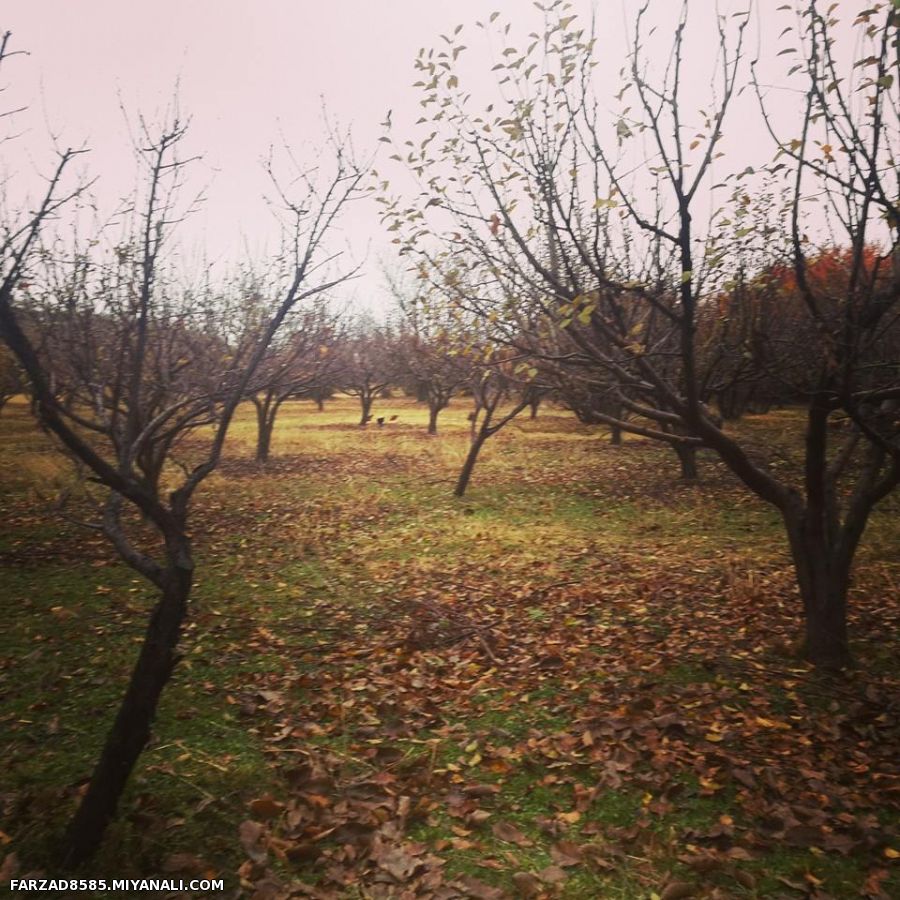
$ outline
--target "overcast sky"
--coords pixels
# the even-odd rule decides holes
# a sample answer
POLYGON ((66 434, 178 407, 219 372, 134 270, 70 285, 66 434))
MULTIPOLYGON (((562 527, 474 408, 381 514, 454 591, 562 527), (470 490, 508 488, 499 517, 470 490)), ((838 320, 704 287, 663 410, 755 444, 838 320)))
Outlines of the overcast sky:
MULTIPOLYGON (((271 144, 289 143, 303 157, 303 146, 318 141, 322 102, 335 122, 351 127, 361 155, 376 150, 385 112, 392 108, 395 131, 406 127, 419 114, 413 62, 419 47, 432 45, 462 22, 469 47, 467 65, 488 79, 491 62, 484 34, 473 26, 496 9, 513 18, 524 34, 539 27, 540 14, 529 0, 454 0, 453 4, 425 0, 158 0, 142 3, 119 0, 4 0, 0 13, 0 29, 13 31, 13 46, 30 54, 9 59, 4 72, 3 108, 28 106, 12 123, 19 137, 0 145, 0 164, 18 189, 38 190, 40 176, 52 166, 51 133, 64 146, 87 146, 91 151, 83 162, 99 179, 96 190, 103 203, 128 194, 136 175, 121 107, 151 116, 170 100, 177 82, 181 108, 192 117, 190 148, 204 157, 194 171, 197 188, 207 185, 206 207, 182 228, 182 240, 205 245, 213 259, 239 256, 244 240, 257 250, 273 238, 273 224, 261 197, 267 184, 259 162, 271 144)), ((374 204, 366 202, 349 211, 343 233, 359 258, 368 252, 369 272, 353 289, 358 303, 379 306, 382 287, 377 263, 391 251, 378 225, 374 204)), ((639 5, 638 0, 573 0, 573 10, 588 18, 596 6, 600 51, 608 72, 617 70, 625 52, 622 23, 639 5)), ((700 0, 692 5, 697 47, 709 50, 692 77, 699 104, 708 92, 712 58, 714 0, 700 0)), ((736 112, 734 167, 771 150, 747 110, 736 112)), ((762 30, 773 47, 784 18, 776 18, 776 0, 758 0, 762 30)), ((656 0, 662 24, 670 21, 676 0, 656 0)), ((720 0, 718 6, 727 12, 746 7, 747 1, 720 0)))

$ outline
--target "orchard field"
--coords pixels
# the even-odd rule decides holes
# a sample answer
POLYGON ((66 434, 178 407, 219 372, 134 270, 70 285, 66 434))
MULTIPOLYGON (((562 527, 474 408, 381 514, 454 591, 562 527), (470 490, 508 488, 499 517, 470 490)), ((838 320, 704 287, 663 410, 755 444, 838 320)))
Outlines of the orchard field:
MULTIPOLYGON (((176 675, 162 699, 153 734, 98 857, 83 870, 96 877, 223 877, 228 897, 642 898, 719 897, 888 897, 900 895, 900 685, 897 638, 900 609, 900 497, 878 506, 859 552, 851 596, 851 635, 857 668, 836 676, 817 672, 797 658, 799 600, 777 512, 741 489, 713 454, 701 453, 699 483, 681 483, 672 450, 634 435, 612 447, 606 428, 583 426, 569 412, 544 404, 535 420, 519 417, 486 445, 465 499, 450 495, 469 442, 466 400, 457 399, 441 416, 438 436, 426 435, 427 410, 407 398, 375 401, 385 425, 359 428, 356 402, 342 397, 318 411, 313 403, 288 401, 278 419, 269 464, 254 462, 255 418, 242 406, 220 467, 200 492, 191 523, 198 575, 176 675)), ((66 464, 17 399, 0 416, 0 557, 4 613, 0 639, 1 842, 4 875, 52 872, 52 847, 86 783, 139 647, 154 594, 97 535, 52 509, 52 497, 72 479, 66 464)), ((789 467, 801 419, 787 408, 735 425, 748 447, 783 447, 782 464, 789 467)), ((75 517, 90 501, 79 493, 65 515, 75 517)))

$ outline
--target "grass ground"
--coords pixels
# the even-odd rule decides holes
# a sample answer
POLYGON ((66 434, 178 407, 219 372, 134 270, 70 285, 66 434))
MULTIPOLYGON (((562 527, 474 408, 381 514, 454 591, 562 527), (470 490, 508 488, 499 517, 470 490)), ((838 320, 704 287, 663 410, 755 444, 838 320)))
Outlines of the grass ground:
MULTIPOLYGON (((895 497, 874 515, 859 556, 853 599, 853 635, 860 668, 836 680, 817 675, 791 656, 798 606, 777 514, 743 492, 713 459, 703 459, 699 485, 681 484, 672 454, 639 439, 612 448, 602 430, 585 428, 557 409, 514 423, 487 445, 465 500, 449 495, 468 445, 464 406, 445 411, 437 438, 425 435, 426 412, 407 400, 383 401, 378 413, 398 418, 383 428, 358 429, 351 400, 337 400, 321 413, 308 404, 286 405, 276 429, 272 462, 262 470, 253 461, 253 420, 243 414, 232 431, 226 461, 198 499, 194 527, 199 572, 181 665, 163 700, 156 729, 100 856, 89 868, 92 876, 224 876, 230 896, 615 898, 900 896, 900 752, 897 625, 900 612, 900 505, 895 497)), ((47 497, 71 475, 21 406, 10 405, 0 419, 0 556, 4 611, 0 642, 0 737, 4 766, 0 821, 2 871, 53 873, 52 846, 79 795, 127 677, 152 594, 95 536, 50 511, 47 497)), ((771 445, 797 427, 790 411, 742 422, 746 439, 771 445)))

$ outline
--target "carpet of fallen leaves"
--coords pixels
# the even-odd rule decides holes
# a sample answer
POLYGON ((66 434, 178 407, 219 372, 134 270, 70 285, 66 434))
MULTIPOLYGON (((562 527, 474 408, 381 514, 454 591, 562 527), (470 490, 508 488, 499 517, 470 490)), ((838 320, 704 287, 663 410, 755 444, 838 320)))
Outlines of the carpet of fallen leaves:
MULTIPOLYGON (((817 674, 796 658, 797 600, 789 567, 754 504, 719 465, 706 458, 699 485, 681 484, 656 446, 639 440, 613 449, 557 414, 504 431, 477 472, 473 496, 457 504, 447 490, 466 440, 463 414, 456 431, 432 440, 406 425, 389 434, 331 422, 318 430, 343 442, 304 452, 301 438, 263 469, 239 453, 226 460, 197 509, 193 527, 202 566, 178 680, 235 713, 237 725, 258 741, 268 762, 264 791, 246 797, 244 814, 226 827, 242 862, 229 874, 207 861, 204 847, 187 847, 159 861, 162 872, 194 876, 231 874, 228 896, 257 900, 581 898, 891 898, 900 890, 900 677, 896 659, 900 604, 897 561, 864 549, 854 591, 852 634, 862 666, 836 677, 817 674), (710 535, 711 512, 725 504, 737 511, 731 532, 710 535), (853 861, 853 889, 834 862, 853 861), (564 513, 583 517, 569 535, 564 513)), ((71 527, 44 527, 32 501, 11 502, 0 563, 26 573, 48 562, 104 572, 117 566, 109 548, 71 527)), ((143 611, 120 587, 96 587, 136 623, 143 611)), ((52 607, 61 627, 72 629, 91 609, 52 607)), ((12 724, 21 740, 46 704, 43 698, 12 724)), ((19 678, 19 660, 0 667, 0 689, 19 678)), ((176 778, 191 749, 180 744, 167 770, 176 778)), ((217 800, 210 794, 198 806, 198 817, 217 800)), ((225 774, 229 759, 207 762, 225 774)))
MULTIPOLYGON (((318 617, 346 625, 345 633, 300 661, 302 670, 279 679, 260 675, 242 697, 248 713, 256 716, 289 791, 255 799, 239 832, 247 857, 240 876, 254 898, 367 896, 389 898, 472 898, 594 896, 605 875, 630 871, 634 892, 623 896, 706 897, 753 896, 768 854, 792 848, 864 860, 869 870, 861 895, 887 898, 884 882, 900 848, 895 825, 900 807, 900 693, 896 671, 879 676, 861 672, 826 680, 789 656, 796 626, 789 574, 779 570, 716 574, 716 565, 624 554, 590 560, 592 583, 507 587, 493 581, 483 585, 464 567, 429 573, 428 588, 408 572, 378 615, 363 621, 323 599, 317 606, 318 617), (515 809, 505 802, 505 783, 523 779, 547 806, 515 809), (448 875, 448 861, 463 856, 486 873, 504 873, 505 886, 472 874, 448 875), (708 799, 722 812, 699 827, 685 826, 681 812, 708 799), (603 809, 626 796, 630 807, 622 821, 608 821, 603 809), (595 888, 567 891, 567 882, 589 872, 595 888)), ((822 878, 810 871, 780 881, 780 896, 823 898, 832 896, 822 878)), ((862 641, 898 625, 897 603, 873 620, 853 623, 862 641)), ((255 638, 279 648, 278 635, 260 632, 255 638)))

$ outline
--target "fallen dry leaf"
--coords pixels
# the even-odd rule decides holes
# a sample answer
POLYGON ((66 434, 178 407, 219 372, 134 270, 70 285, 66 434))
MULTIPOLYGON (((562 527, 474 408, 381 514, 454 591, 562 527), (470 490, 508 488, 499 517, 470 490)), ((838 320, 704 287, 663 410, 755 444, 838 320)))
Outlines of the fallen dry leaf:
POLYGON ((532 846, 534 842, 530 839, 515 826, 508 822, 497 822, 492 825, 492 832, 499 840, 521 846, 532 846))

